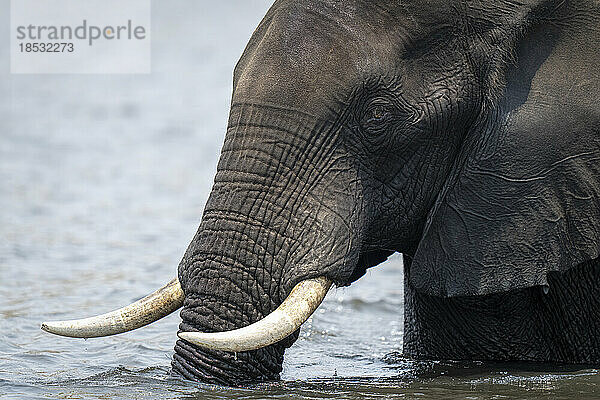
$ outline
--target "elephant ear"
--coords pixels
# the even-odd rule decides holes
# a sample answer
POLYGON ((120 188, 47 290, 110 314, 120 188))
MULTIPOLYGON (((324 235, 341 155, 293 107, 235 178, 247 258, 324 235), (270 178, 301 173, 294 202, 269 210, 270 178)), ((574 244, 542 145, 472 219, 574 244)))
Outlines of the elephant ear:
POLYGON ((517 66, 506 74, 506 86, 496 108, 488 114, 478 130, 469 132, 467 141, 445 185, 429 215, 409 273, 409 283, 419 292, 439 296, 481 295, 547 284, 547 274, 552 271, 565 271, 585 261, 598 258, 600 250, 600 108, 597 98, 600 93, 600 71, 594 66, 600 64, 599 46, 578 37, 565 35, 565 40, 538 31, 522 43, 517 53, 517 66))

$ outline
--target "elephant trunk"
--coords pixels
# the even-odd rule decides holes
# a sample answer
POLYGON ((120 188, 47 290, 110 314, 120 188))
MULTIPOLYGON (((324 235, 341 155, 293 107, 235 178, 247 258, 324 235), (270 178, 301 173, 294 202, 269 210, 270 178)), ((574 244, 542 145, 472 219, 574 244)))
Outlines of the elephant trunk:
POLYGON ((230 117, 231 124, 228 130, 212 192, 206 205, 201 224, 179 267, 179 277, 185 296, 180 335, 202 346, 178 339, 172 364, 175 371, 190 379, 223 384, 277 379, 281 370, 284 350, 296 340, 299 326, 314 310, 332 283, 347 285, 359 258, 361 241, 361 188, 347 157, 338 157, 333 144, 323 141, 336 135, 324 135, 322 130, 330 128, 325 123, 311 122, 311 117, 284 110, 269 113, 255 106, 239 106, 234 104, 230 117), (247 327, 263 319, 259 327, 275 319, 288 325, 287 329, 271 330, 272 338, 268 341, 240 347, 209 345, 222 350, 207 349, 206 337, 219 340, 245 332, 235 330, 247 327), (306 302, 303 312, 290 312, 289 304, 283 302, 290 295, 306 302), (301 282, 305 291, 296 297, 291 290, 301 282), (315 301, 306 298, 305 293, 317 293, 315 301), (266 344, 271 344, 254 350, 244 351, 266 344), (239 350, 238 354, 223 350, 239 350))
MULTIPOLYGON (((271 253, 277 252, 273 247, 267 251, 267 247, 282 241, 279 235, 273 234, 270 239, 260 240, 262 228, 258 225, 251 229, 245 222, 236 221, 231 212, 227 213, 221 210, 217 213, 206 210, 199 231, 192 242, 180 267, 179 277, 185 294, 184 307, 181 312, 180 335, 184 332, 220 333, 247 327, 266 317, 278 307, 286 290, 279 287, 295 284, 284 277, 281 261, 271 253)), ((230 351, 214 350, 182 340, 177 341, 172 364, 174 371, 190 379, 211 383, 231 385, 245 382, 277 379, 281 370, 284 349, 292 344, 297 335, 292 335, 283 341, 251 351, 236 353, 230 351)), ((213 190, 212 199, 220 198, 213 190)))

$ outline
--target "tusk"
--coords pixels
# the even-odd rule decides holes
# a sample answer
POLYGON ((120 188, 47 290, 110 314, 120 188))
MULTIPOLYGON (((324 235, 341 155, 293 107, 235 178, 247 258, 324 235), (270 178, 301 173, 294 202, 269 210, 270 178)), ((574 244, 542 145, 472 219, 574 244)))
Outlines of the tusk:
POLYGON ((118 334, 133 330, 149 324, 170 314, 182 306, 184 295, 177 277, 153 293, 129 305, 117 310, 97 316, 83 319, 64 321, 44 322, 41 326, 42 330, 55 334, 63 336, 82 338, 100 337, 118 334))
POLYGON ((328 278, 322 276, 317 278, 302 281, 295 286, 289 295, 277 309, 261 320, 248 326, 231 331, 212 333, 190 332, 182 332, 177 335, 182 339, 204 348, 234 352, 240 352, 259 349, 275 343, 285 338, 297 330, 311 315, 321 303, 333 282, 328 278))

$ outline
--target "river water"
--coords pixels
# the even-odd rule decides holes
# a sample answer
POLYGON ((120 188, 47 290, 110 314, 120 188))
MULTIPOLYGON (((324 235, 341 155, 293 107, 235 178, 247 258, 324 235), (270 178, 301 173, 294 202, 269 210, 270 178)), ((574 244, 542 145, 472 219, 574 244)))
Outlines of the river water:
POLYGON ((233 67, 251 33, 270 4, 264 1, 207 2, 189 1, 152 3, 152 74, 143 75, 8 75, 8 0, 1 0, 1 24, 0 128, 0 398, 127 399, 258 399, 267 397, 300 399, 325 398, 369 399, 390 398, 477 399, 524 398, 597 398, 598 370, 573 367, 446 362, 416 362, 402 358, 403 316, 402 263, 398 256, 371 270, 350 288, 331 290, 320 310, 304 325, 298 342, 287 352, 281 382, 239 389, 215 387, 188 382, 170 375, 169 366, 179 318, 177 313, 146 328, 118 336, 86 340, 62 338, 42 332, 39 327, 42 320, 80 317, 108 311, 140 298, 174 276, 178 262, 195 231, 210 188, 226 125, 233 67))

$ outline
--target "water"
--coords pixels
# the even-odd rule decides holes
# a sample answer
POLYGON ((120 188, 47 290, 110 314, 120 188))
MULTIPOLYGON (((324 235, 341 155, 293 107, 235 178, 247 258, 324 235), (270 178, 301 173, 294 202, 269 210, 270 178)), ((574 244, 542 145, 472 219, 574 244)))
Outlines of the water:
MULTIPOLYGON (((0 398, 129 399, 181 399, 342 398, 434 398, 438 399, 547 398, 595 398, 600 379, 596 370, 538 365, 516 365, 440 362, 414 362, 400 357, 403 333, 402 264, 397 257, 374 269, 352 287, 331 291, 317 313, 305 324, 299 340, 287 353, 281 382, 240 389, 213 387, 180 380, 168 374, 179 316, 175 314, 144 329, 117 336, 86 341, 56 337, 38 329, 42 320, 79 317, 104 312, 134 301, 172 278, 181 256, 196 229, 211 183, 226 123, 233 67, 252 31, 269 5, 265 1, 198 2, 190 1, 153 3, 153 73, 149 75, 41 75, 21 76, 8 74, 7 24, 2 25, 0 88, 0 220, 0 398)), ((8 22, 8 1, 2 0, 0 14, 8 22)))

